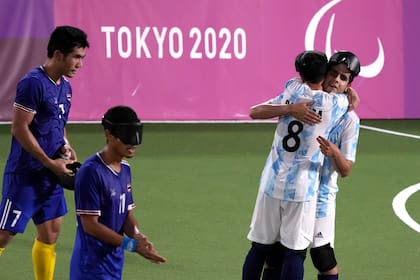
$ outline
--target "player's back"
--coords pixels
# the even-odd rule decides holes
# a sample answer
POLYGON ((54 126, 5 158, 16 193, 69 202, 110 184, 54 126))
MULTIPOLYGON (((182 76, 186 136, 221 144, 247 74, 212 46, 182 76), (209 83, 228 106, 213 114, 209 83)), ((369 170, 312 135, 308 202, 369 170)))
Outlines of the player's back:
POLYGON ((347 111, 348 104, 347 99, 343 94, 332 95, 322 91, 316 91, 312 90, 306 85, 296 79, 290 81, 286 84, 286 88, 280 99, 280 104, 287 104, 308 101, 313 101, 312 109, 322 116, 321 123, 314 125, 309 125, 305 124, 291 116, 287 116, 280 119, 278 123, 270 154, 265 166, 261 180, 261 184, 264 185, 266 194, 283 200, 302 201, 311 199, 315 194, 319 182, 318 175, 320 164, 322 162, 323 156, 319 149, 319 145, 316 139, 319 136, 328 137, 329 132, 342 115, 347 111))

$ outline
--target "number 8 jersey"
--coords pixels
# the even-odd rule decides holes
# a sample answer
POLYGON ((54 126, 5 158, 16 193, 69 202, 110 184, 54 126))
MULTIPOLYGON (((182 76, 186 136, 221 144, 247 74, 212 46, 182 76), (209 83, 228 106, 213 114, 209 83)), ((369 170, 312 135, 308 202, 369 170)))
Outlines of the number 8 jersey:
POLYGON ((270 152, 266 161, 260 180, 260 189, 267 195, 281 200, 294 201, 308 201, 312 199, 316 193, 319 183, 319 173, 321 164, 324 157, 319 148, 319 144, 316 139, 319 135, 327 138, 330 132, 340 119, 347 112, 348 106, 348 101, 346 95, 342 94, 332 94, 319 90, 311 90, 308 85, 304 84, 299 78, 287 81, 284 92, 271 100, 271 104, 290 104, 302 102, 313 101, 312 109, 322 117, 322 121, 318 124, 312 125, 305 124, 291 116, 285 116, 280 118, 278 122, 270 152))

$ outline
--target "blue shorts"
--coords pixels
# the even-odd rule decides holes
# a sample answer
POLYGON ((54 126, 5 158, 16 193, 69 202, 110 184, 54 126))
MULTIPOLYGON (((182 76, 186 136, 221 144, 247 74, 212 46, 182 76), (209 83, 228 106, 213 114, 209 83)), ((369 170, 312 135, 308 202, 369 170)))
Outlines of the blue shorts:
POLYGON ((7 230, 16 233, 23 233, 31 217, 35 225, 41 224, 49 220, 64 216, 67 212, 67 208, 63 189, 52 176, 47 175, 43 176, 36 175, 32 176, 17 174, 4 174, 2 192, 2 198, 0 206, 0 229, 7 230))

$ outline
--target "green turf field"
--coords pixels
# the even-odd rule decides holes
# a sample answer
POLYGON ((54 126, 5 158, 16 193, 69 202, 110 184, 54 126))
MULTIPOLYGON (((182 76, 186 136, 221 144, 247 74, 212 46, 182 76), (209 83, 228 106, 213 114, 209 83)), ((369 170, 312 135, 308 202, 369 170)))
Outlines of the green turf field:
MULTIPOLYGON (((270 147, 275 127, 274 123, 255 123, 249 124, 145 124, 143 142, 138 151, 136 158, 130 160, 133 173, 133 186, 137 207, 135 211, 143 230, 154 243, 158 251, 169 259, 164 265, 155 265, 132 253, 126 253, 124 279, 173 280, 232 280, 241 278, 241 267, 249 245, 246 236, 256 195, 258 180, 270 147)), ((341 279, 353 280, 357 279, 390 280, 398 279, 411 280, 420 279, 420 267, 418 263, 420 255, 419 234, 401 221, 394 213, 391 205, 394 197, 401 190, 420 181, 420 140, 361 129, 357 161, 350 176, 342 180, 337 205, 336 252, 341 271, 341 279)), ((0 279, 32 280, 31 251, 34 235, 34 227, 31 223, 24 234, 16 237, 0 258, 0 279)), ((81 160, 100 149, 105 143, 100 124, 80 125, 70 124, 67 130, 69 137, 81 160)), ((66 191, 69 210, 65 220, 57 248, 56 279, 67 279, 75 227, 75 219, 72 193, 66 191)), ((411 134, 420 135, 420 121, 362 121, 362 124, 411 134)), ((9 125, 0 125, 0 167, 3 171, 10 143, 9 125)), ((416 193, 407 200, 407 209, 413 219, 420 222, 420 193, 416 193)), ((316 278, 310 259, 306 260, 305 280, 316 278)))

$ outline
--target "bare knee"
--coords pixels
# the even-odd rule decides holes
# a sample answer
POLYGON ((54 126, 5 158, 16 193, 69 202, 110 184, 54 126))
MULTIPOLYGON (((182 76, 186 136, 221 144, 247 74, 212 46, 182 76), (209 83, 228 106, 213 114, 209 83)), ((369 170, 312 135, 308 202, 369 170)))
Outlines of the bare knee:
POLYGON ((55 244, 59 236, 62 222, 62 217, 60 217, 55 219, 47 221, 43 223, 36 226, 38 234, 37 237, 38 241, 39 241, 46 244, 55 244))
POLYGON ((13 237, 17 234, 6 230, 0 230, 0 246, 1 248, 5 248, 7 245, 13 238, 13 237))

